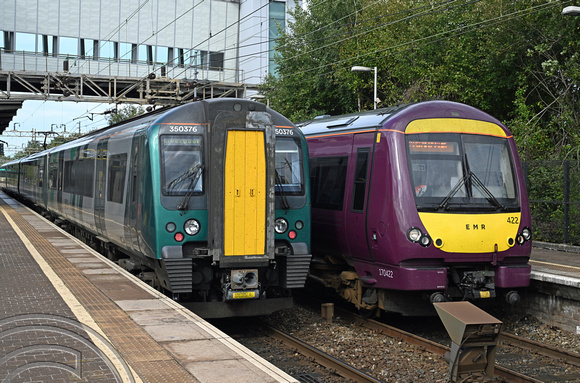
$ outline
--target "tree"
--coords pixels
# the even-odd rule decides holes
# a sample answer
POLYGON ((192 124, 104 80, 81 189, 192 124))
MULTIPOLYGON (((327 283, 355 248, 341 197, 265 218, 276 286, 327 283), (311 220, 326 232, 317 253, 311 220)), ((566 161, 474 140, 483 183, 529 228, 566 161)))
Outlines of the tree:
POLYGON ((476 1, 352 0, 330 4, 325 0, 311 0, 307 10, 298 9, 294 14, 295 20, 278 41, 275 59, 278 69, 276 75, 270 75, 261 88, 272 107, 296 121, 322 114, 337 114, 373 107, 373 77, 367 73, 351 72, 350 68, 355 65, 378 68, 378 97, 382 106, 433 99, 444 99, 466 103, 488 112, 507 124, 513 133, 525 159, 545 157, 575 159, 580 158, 580 112, 578 94, 580 90, 579 18, 561 16, 562 2, 543 0, 506 1, 502 0, 476 1))
POLYGON ((290 33, 282 33, 277 43, 276 62, 278 66, 276 74, 269 74, 260 90, 265 94, 273 108, 295 120, 308 119, 320 114, 327 113, 339 114, 354 111, 354 96, 337 71, 341 68, 336 64, 340 59, 340 46, 334 43, 348 33, 354 22, 351 16, 358 6, 356 2, 326 2, 317 0, 311 2, 309 11, 298 7, 293 14, 296 23, 290 24, 290 33))
POLYGON ((30 140, 27 144, 26 148, 19 152, 14 155, 13 159, 17 159, 22 158, 35 153, 39 152, 43 150, 42 145, 39 141, 34 140, 30 140))
POLYGON ((105 117, 110 126, 112 125, 131 118, 136 117, 144 113, 145 111, 141 106, 137 105, 127 105, 122 108, 116 110, 118 111, 106 115, 105 117))

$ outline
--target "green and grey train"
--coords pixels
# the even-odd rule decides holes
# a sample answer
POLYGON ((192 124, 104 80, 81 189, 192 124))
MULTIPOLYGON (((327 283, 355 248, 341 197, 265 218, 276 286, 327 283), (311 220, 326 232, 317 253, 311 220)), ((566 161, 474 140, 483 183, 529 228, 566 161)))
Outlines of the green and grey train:
POLYGON ((5 164, 3 168, 5 177, 4 190, 33 204, 47 216, 76 234, 127 269, 179 301, 202 317, 210 318, 269 314, 292 305, 291 289, 304 287, 310 261, 310 200, 307 147, 303 135, 288 119, 260 103, 232 98, 198 101, 173 108, 163 109, 99 130, 60 146, 5 164))

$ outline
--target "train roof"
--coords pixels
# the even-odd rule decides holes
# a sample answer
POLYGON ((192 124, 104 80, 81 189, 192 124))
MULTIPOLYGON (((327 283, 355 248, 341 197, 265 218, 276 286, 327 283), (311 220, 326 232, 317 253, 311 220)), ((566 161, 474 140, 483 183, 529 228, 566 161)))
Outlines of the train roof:
POLYGON ((498 120, 490 115, 476 108, 461 103, 438 100, 420 102, 396 105, 390 107, 367 111, 336 116, 323 116, 317 117, 312 120, 295 124, 302 130, 305 136, 342 132, 355 131, 361 129, 370 129, 383 127, 387 122, 393 120, 397 117, 401 117, 406 123, 398 125, 399 129, 403 130, 409 122, 415 119, 432 118, 463 118, 491 122, 498 125, 508 132, 507 128, 498 120))
MULTIPOLYGON (((210 99, 197 101, 175 106, 168 106, 128 119, 119 122, 88 133, 75 139, 55 147, 51 148, 17 159, 12 160, 6 163, 7 166, 15 163, 31 161, 39 157, 42 157, 52 152, 81 146, 107 135, 112 135, 120 133, 126 129, 141 125, 153 124, 160 118, 162 118, 173 110, 177 110, 184 107, 191 108, 192 105, 215 104, 231 102, 245 102, 258 104, 258 102, 244 99, 230 98, 220 98, 216 99, 210 99)), ((262 104, 264 109, 273 116, 274 124, 288 127, 293 127, 292 122, 276 111, 269 108, 262 104)), ((299 130, 298 134, 303 134, 299 130)))
POLYGON ((393 114, 407 107, 410 104, 405 104, 390 107, 336 116, 330 116, 328 115, 316 117, 312 120, 296 124, 302 131, 306 135, 325 133, 332 129, 333 132, 351 130, 363 127, 369 128, 372 127, 379 127, 393 114))

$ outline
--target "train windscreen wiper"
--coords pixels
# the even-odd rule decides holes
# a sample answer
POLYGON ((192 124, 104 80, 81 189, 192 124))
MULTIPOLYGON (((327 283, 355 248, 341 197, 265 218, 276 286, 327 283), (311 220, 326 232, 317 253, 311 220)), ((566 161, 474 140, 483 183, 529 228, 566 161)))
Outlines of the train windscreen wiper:
POLYGON ((198 163, 168 183, 167 188, 168 191, 170 191, 180 184, 184 181, 193 176, 202 168, 202 165, 198 163))
POLYGON ((279 190, 279 194, 281 198, 281 207, 286 211, 290 209, 290 205, 289 203, 286 195, 279 175, 276 169, 275 171, 275 178, 276 186, 277 186, 279 190))
POLYGON ((467 182, 471 176, 471 171, 468 171, 458 182, 448 194, 441 202, 438 207, 440 209, 447 209, 449 205, 449 201, 460 189, 467 182))
POLYGON ((485 196, 486 200, 496 207, 506 211, 506 207, 500 202, 496 198, 474 173, 468 170, 465 175, 455 186, 439 205, 439 209, 449 210, 449 202, 452 197, 458 192, 461 187, 469 181, 479 189, 485 196))
POLYGON ((203 165, 197 164, 189 169, 181 175, 172 181, 168 185, 168 190, 172 189, 177 185, 189 179, 190 181, 187 191, 182 201, 177 205, 177 209, 183 211, 187 211, 190 199, 194 192, 198 182, 202 175, 203 165))
POLYGON ((485 185, 475 174, 470 171, 471 177, 474 185, 487 196, 486 198, 490 203, 499 208, 506 211, 506 207, 500 202, 497 199, 485 185))

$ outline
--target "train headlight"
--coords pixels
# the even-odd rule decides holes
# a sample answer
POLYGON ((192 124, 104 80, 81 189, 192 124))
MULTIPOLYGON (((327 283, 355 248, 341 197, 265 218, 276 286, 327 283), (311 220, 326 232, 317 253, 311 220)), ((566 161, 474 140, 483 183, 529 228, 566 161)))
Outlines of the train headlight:
POLYGON ((419 240, 421 239, 422 235, 421 229, 414 227, 410 229, 409 229, 407 233, 407 236, 410 241, 415 243, 420 241, 419 240))
POLYGON ((174 232, 176 230, 176 226, 175 223, 171 222, 170 222, 166 224, 166 230, 170 233, 174 232))
POLYGON ((276 233, 281 234, 282 234, 286 232, 288 228, 288 223, 286 219, 282 218, 277 218, 275 221, 275 229, 276 233))
POLYGON ((431 243, 431 238, 427 235, 425 235, 421 237, 419 243, 420 241, 421 246, 426 247, 428 247, 431 243))
POLYGON ((532 234, 530 228, 526 227, 522 230, 522 233, 521 233, 524 239, 527 241, 531 240, 532 234))
POLYGON ((192 236, 197 234, 200 230, 200 224, 197 220, 193 219, 190 219, 185 222, 184 226, 184 230, 187 234, 192 236))

